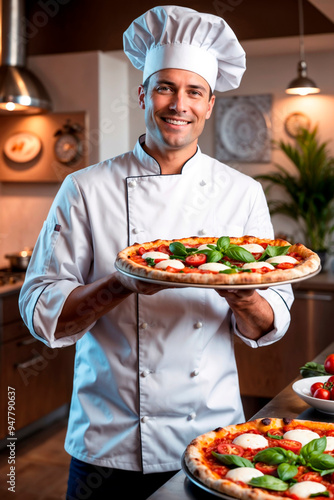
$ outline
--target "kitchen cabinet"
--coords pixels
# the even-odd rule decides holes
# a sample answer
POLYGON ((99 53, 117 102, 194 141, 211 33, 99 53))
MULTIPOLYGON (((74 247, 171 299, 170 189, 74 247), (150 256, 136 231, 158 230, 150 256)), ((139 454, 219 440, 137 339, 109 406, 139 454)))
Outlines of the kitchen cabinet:
POLYGON ((235 344, 236 358, 238 367, 241 395, 246 396, 272 398, 280 391, 293 379, 299 375, 299 368, 306 362, 311 360, 323 350, 333 339, 334 284, 334 275, 321 273, 315 277, 293 286, 295 300, 291 309, 291 324, 283 339, 271 345, 255 349, 249 348, 237 338, 235 344))
POLYGON ((12 388, 15 393, 15 432, 45 416, 65 404, 70 402, 72 387, 74 356, 74 346, 62 349, 51 349, 30 335, 19 314, 18 303, 19 288, 11 292, 0 295, 0 376, 1 398, 0 421, 0 440, 7 435, 8 395, 8 388, 12 388))

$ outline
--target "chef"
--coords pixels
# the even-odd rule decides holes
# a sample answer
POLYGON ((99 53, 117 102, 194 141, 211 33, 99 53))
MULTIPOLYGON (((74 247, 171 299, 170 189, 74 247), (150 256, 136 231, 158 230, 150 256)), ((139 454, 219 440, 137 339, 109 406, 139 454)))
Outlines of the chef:
POLYGON ((135 67, 143 71, 143 84, 139 88, 139 104, 145 114, 146 132, 131 151, 69 175, 64 181, 54 201, 36 244, 20 297, 20 311, 32 335, 54 349, 76 344, 74 383, 65 448, 72 457, 67 498, 121 498, 116 492, 136 493, 135 499, 145 498, 180 467, 182 452, 193 438, 216 427, 244 421, 233 344, 235 334, 253 349, 273 343, 283 336, 289 326, 292 295, 290 286, 271 287, 265 290, 223 291, 191 287, 170 288, 125 277, 114 269, 116 252, 136 242, 192 236, 241 236, 246 234, 273 239, 273 231, 264 194, 258 182, 202 153, 196 143, 214 106, 213 90, 226 91, 238 87, 245 68, 245 53, 224 19, 179 6, 165 6, 151 9, 132 23, 124 35, 124 50, 135 67))

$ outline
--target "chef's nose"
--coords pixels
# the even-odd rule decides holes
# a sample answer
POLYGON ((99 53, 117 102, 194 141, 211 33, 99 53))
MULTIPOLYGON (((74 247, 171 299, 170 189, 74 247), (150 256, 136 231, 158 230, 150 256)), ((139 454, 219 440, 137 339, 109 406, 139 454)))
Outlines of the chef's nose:
POLYGON ((181 92, 175 92, 172 97, 169 107, 170 109, 175 111, 178 112, 182 112, 186 111, 186 102, 185 95, 181 92))

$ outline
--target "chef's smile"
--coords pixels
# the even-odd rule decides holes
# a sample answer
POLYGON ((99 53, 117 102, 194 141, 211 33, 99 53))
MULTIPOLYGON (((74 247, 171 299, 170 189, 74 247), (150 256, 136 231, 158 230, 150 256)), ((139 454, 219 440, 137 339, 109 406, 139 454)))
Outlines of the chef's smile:
POLYGON ((183 119, 169 118, 163 118, 161 119, 169 124, 177 126, 184 126, 189 124, 190 122, 182 120, 183 119))

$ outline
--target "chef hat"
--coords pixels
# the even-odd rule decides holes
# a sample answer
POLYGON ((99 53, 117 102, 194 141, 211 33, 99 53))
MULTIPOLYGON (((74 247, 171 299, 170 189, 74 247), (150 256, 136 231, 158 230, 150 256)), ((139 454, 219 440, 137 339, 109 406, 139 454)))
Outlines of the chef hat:
POLYGON ((138 69, 143 70, 143 81, 156 72, 163 69, 172 68, 187 70, 197 73, 207 81, 213 91, 215 89, 222 92, 238 87, 245 69, 245 53, 232 30, 222 18, 210 14, 200 13, 192 9, 178 6, 159 6, 153 8, 135 20, 124 33, 123 37, 124 51, 134 66, 138 69))

